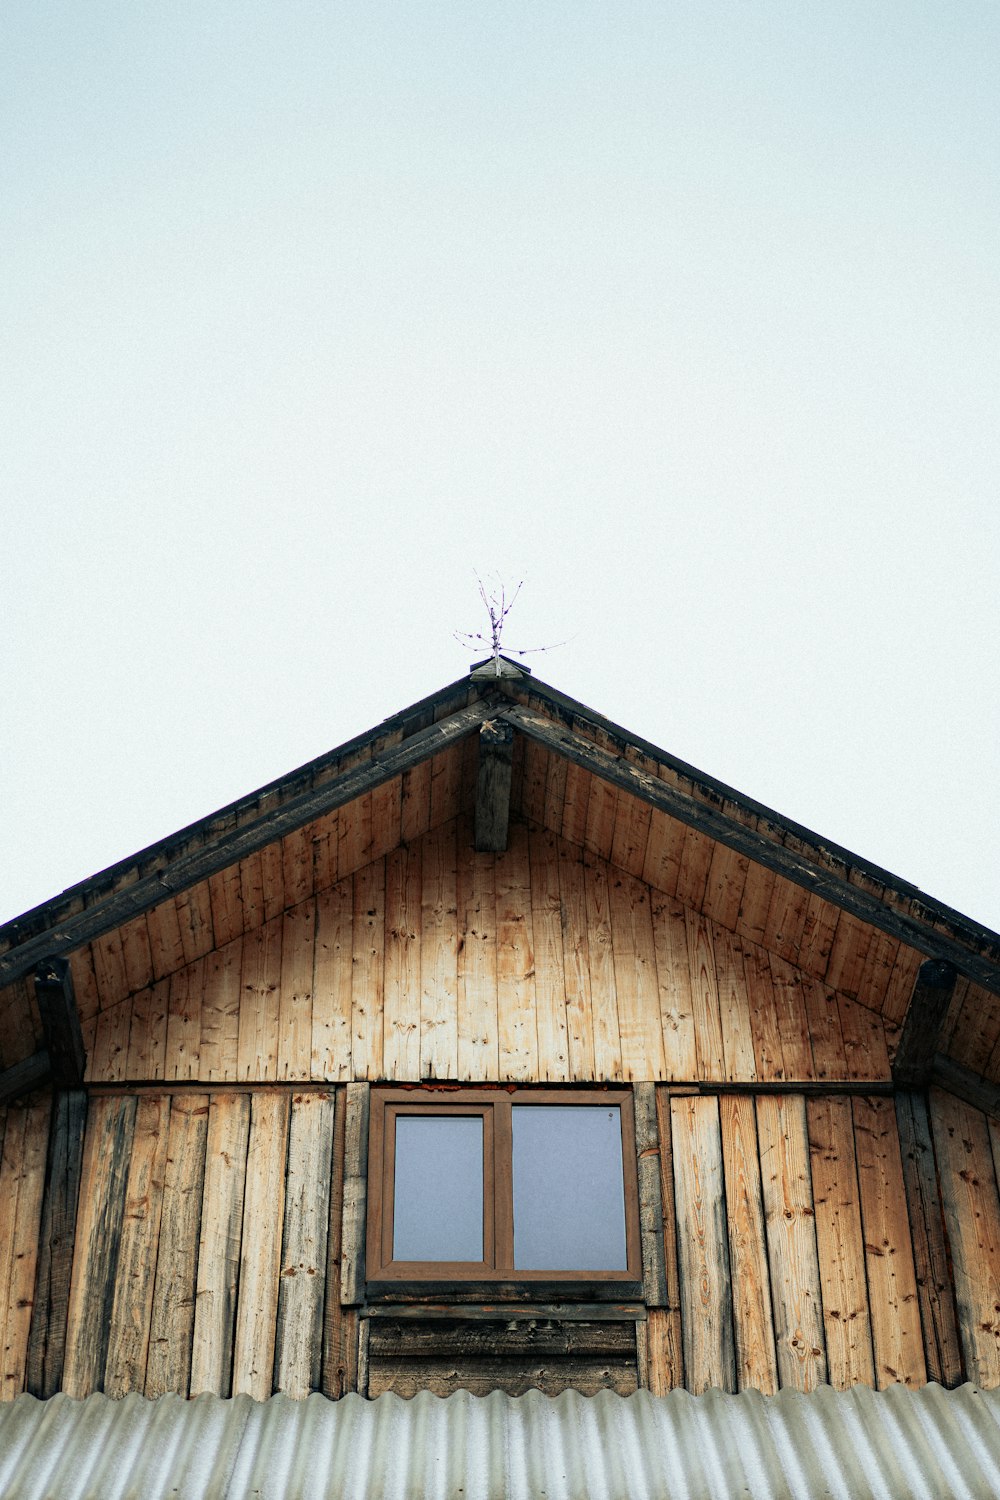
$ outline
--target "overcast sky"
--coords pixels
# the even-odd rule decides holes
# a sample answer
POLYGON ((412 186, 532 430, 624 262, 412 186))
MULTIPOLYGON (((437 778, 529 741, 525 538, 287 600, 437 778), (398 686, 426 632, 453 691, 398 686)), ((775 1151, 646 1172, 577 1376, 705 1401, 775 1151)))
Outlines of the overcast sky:
POLYGON ((2 486, 0 918, 7 918, 327 749, 468 670, 452 631, 483 627, 473 569, 526 581, 506 638, 511 646, 569 643, 528 661, 538 675, 647 738, 990 925, 1000 928, 1000 715, 997 698, 1000 321, 1000 8, 987 0, 840 3, 596 0, 282 0, 11 0, 0 23, 0 482, 2 486))

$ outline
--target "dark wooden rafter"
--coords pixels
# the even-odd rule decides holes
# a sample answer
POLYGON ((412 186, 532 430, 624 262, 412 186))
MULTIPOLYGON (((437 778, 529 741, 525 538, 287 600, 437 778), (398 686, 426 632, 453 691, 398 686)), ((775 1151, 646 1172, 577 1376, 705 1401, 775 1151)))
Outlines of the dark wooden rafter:
POLYGON ((67 960, 56 958, 39 965, 34 974, 35 992, 51 1065, 52 1081, 56 1087, 65 1088, 75 1087, 83 1081, 86 1062, 86 1052, 77 1008, 75 1002, 71 972, 67 960))
POLYGON ((990 1115, 1000 1119, 1000 1085, 984 1078, 950 1058, 938 1053, 934 1060, 931 1076, 931 1081, 952 1094, 990 1115))
POLYGON ((504 853, 507 847, 512 773, 513 727, 505 719, 488 719, 479 729, 479 758, 475 814, 475 847, 478 852, 504 853))
POLYGON ((105 933, 323 815, 349 803, 449 747, 477 729, 496 709, 482 700, 447 717, 321 785, 292 798, 247 823, 224 832, 208 844, 181 855, 153 873, 143 877, 52 926, 0 956, 0 988, 31 971, 40 962, 66 954, 105 933))
POLYGON ((603 749, 579 733, 532 710, 514 704, 500 711, 513 727, 555 753, 683 823, 690 826, 876 928, 933 958, 950 962, 971 979, 1000 994, 1000 964, 968 948, 949 935, 891 907, 865 889, 819 867, 807 857, 728 817, 724 812, 693 797, 619 755, 603 749))
POLYGON ((892 1071, 896 1086, 904 1088, 922 1088, 929 1082, 939 1036, 952 999, 957 975, 954 965, 946 961, 928 959, 920 967, 904 1020, 892 1071))
POLYGON ((49 1082, 51 1074, 51 1065, 49 1055, 45 1049, 41 1049, 22 1061, 12 1065, 0 1073, 0 1107, 49 1082))

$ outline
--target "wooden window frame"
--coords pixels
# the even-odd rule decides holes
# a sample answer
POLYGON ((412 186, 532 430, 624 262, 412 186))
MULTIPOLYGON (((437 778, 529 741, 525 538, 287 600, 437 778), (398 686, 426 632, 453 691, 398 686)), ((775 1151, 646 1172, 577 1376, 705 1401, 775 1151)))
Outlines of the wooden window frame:
POLYGON ((371 1096, 368 1175, 367 1274, 369 1296, 399 1298, 400 1294, 429 1295, 488 1288, 490 1297, 520 1299, 544 1294, 617 1298, 641 1291, 642 1273, 638 1186, 632 1096, 630 1089, 596 1090, 518 1088, 497 1090, 455 1089, 444 1095, 416 1089, 372 1087, 371 1096), (512 1109, 517 1105, 547 1105, 563 1106, 607 1105, 618 1108, 621 1127, 626 1249, 625 1270, 518 1270, 513 1265, 513 1164, 512 1109), (395 1261, 392 1257, 396 1119, 401 1115, 482 1117, 484 1142, 483 1201, 484 1257, 480 1262, 395 1261))

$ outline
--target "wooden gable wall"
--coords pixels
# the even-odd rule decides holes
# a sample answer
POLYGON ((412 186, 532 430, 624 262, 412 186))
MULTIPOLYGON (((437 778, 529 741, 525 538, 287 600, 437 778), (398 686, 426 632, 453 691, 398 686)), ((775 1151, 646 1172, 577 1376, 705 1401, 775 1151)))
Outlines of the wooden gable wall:
POLYGON ((464 814, 433 827, 231 939, 129 994, 123 944, 93 943, 93 969, 82 954, 74 963, 78 994, 87 996, 88 1082, 154 1081, 232 1082, 456 1079, 561 1082, 656 1080, 754 1083, 842 1081, 888 1083, 895 1030, 879 1013, 606 860, 539 827, 515 821, 506 854, 476 854, 470 818, 464 814), (117 960, 116 1001, 97 1011, 95 996, 108 993, 112 954, 117 960))
POLYGON ((804 1097, 798 1092, 701 1094, 660 1084, 636 1144, 652 1163, 664 1262, 663 1286, 637 1306, 383 1309, 364 1305, 364 1282, 348 1270, 348 1247, 361 1189, 364 1085, 187 1087, 63 1094, 47 1099, 0 1110, 0 1330, 3 1336, 0 1396, 90 1393, 289 1394, 469 1389, 617 1389, 795 1389, 972 1381, 986 1388, 1000 1386, 1000 1122, 946 1093, 804 1097))

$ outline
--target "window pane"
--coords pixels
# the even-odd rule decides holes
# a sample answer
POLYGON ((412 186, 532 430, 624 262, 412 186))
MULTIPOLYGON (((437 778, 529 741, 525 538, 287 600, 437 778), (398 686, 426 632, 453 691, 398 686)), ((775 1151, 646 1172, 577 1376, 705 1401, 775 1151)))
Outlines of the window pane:
POLYGON ((521 1271, 550 1269, 590 1271, 627 1269, 620 1109, 616 1106, 531 1106, 512 1107, 513 1161, 514 1262, 521 1271))
POLYGON ((400 1116, 396 1120, 396 1137, 393 1228, 394 1259, 406 1261, 483 1261, 483 1121, 481 1116, 400 1116))

